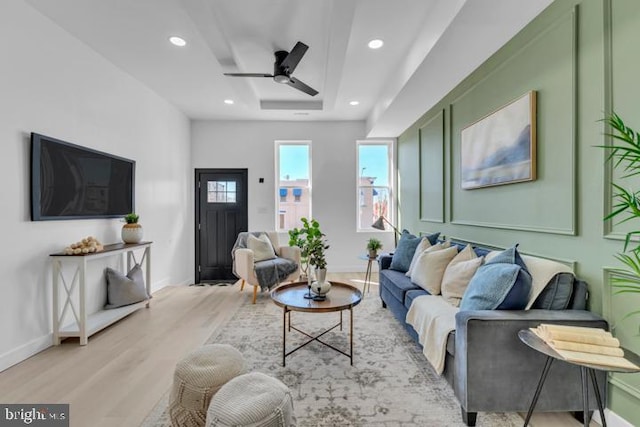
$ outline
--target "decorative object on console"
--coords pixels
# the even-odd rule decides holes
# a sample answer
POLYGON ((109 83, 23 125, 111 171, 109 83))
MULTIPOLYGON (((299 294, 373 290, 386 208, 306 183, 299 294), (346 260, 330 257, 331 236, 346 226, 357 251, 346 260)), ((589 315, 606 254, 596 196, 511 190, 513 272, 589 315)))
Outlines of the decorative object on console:
MULTIPOLYGON (((614 167, 620 167, 625 175, 621 178, 633 177, 640 174, 640 132, 628 127, 615 112, 604 120, 614 132, 606 135, 612 139, 609 145, 599 146, 609 151, 607 161, 612 162, 614 167)), ((640 230, 634 230, 627 233, 623 252, 616 255, 617 259, 624 264, 625 268, 613 270, 621 276, 611 278, 613 288, 617 288, 616 294, 640 293, 640 243, 634 243, 630 249, 632 238, 640 235, 640 230)), ((621 222, 640 218, 640 213, 637 202, 639 193, 612 182, 615 192, 612 196, 616 203, 612 208, 612 212, 605 217, 606 221, 623 214, 628 215, 621 222)), ((627 314, 624 318, 636 314, 640 314, 640 309, 627 314)))
POLYGON ((536 91, 531 91, 463 129, 461 133, 461 183, 462 189, 470 189, 526 181, 536 180, 536 91))
POLYGON ((86 254, 99 252, 104 250, 104 245, 93 236, 89 236, 81 240, 68 246, 64 250, 65 255, 82 255, 86 254))
POLYGON ((142 240, 143 234, 143 230, 142 226, 138 223, 139 215, 135 213, 130 213, 125 215, 124 219, 126 223, 122 228, 121 235, 123 242, 128 243, 138 243, 142 240))
POLYGON ((382 231, 386 230, 385 223, 385 222, 391 226, 394 231, 394 244, 397 248, 398 243, 398 239, 397 238, 398 234, 401 234, 399 230, 385 217, 384 216, 380 216, 371 226, 372 228, 377 229, 382 231))
POLYGON ((377 256, 377 251, 383 247, 382 243, 379 239, 375 238, 370 238, 367 243, 367 246, 368 254, 370 258, 376 258, 377 256))

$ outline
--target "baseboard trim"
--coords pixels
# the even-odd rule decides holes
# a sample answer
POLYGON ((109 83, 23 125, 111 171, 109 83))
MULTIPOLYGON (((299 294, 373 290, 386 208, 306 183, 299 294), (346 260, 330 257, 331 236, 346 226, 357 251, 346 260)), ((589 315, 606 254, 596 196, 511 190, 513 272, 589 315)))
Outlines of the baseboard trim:
POLYGON ((36 339, 0 355, 0 372, 1 372, 7 369, 52 346, 53 338, 53 334, 51 333, 36 339))
MULTIPOLYGON (((607 425, 610 427, 632 427, 634 426, 619 415, 607 408, 605 408, 605 414, 607 425)), ((593 420, 600 425, 602 425, 602 423, 599 412, 595 411, 593 416, 593 420)))

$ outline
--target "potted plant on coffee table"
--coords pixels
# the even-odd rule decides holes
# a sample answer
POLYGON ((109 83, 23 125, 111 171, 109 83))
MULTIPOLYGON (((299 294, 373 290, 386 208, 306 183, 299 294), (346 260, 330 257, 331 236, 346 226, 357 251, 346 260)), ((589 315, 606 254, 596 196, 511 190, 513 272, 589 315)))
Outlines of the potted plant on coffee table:
MULTIPOLYGON (((313 219, 301 218, 303 225, 301 229, 295 228, 289 231, 290 238, 289 243, 290 246, 298 246, 301 250, 301 258, 304 265, 302 269, 308 276, 310 282, 310 275, 308 271, 309 266, 315 267, 316 283, 331 286, 326 280, 326 264, 325 251, 330 248, 326 240, 325 235, 320 229, 319 222, 313 219)), ((324 287, 318 292, 315 288, 312 290, 318 294, 324 290, 324 287)), ((327 289, 324 293, 329 292, 327 289)))

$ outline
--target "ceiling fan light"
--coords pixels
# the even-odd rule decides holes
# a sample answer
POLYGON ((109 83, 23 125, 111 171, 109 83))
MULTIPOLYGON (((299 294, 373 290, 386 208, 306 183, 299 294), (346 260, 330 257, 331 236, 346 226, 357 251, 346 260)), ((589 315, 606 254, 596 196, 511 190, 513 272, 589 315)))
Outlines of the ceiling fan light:
POLYGON ((169 36, 169 41, 174 45, 179 47, 183 47, 186 46, 187 43, 186 43, 185 39, 182 38, 177 36, 171 36, 170 38, 169 36))
POLYGON ((290 82, 290 80, 288 76, 284 75, 275 75, 273 78, 275 82, 283 84, 286 84, 290 82))
POLYGON ((377 49, 381 48, 384 44, 383 40, 379 39, 374 39, 368 42, 368 47, 371 49, 377 49))

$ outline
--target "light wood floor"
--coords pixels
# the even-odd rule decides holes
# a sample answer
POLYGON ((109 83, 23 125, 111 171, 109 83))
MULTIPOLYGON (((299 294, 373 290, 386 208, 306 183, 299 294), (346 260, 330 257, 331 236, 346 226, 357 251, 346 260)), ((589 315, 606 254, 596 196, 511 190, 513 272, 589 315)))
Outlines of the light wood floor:
MULTIPOLYGON (((225 287, 215 286, 167 287, 155 293, 149 309, 142 309, 90 338, 88 346, 80 347, 77 340, 69 339, 59 346, 50 348, 0 373, 0 403, 71 403, 70 423, 72 427, 137 427, 171 385, 173 370, 177 361, 186 353, 203 344, 210 335, 233 314, 242 302, 251 300, 253 290, 247 286, 241 294, 238 284, 225 287)), ((580 425, 567 414, 535 414, 532 426, 576 426, 580 425)), ((357 278, 354 284, 361 286, 363 274, 332 274, 329 279, 348 282, 350 278, 357 278)), ((269 298, 267 293, 261 293, 257 298, 269 298)), ((371 293, 377 293, 377 287, 372 286, 371 293)))

